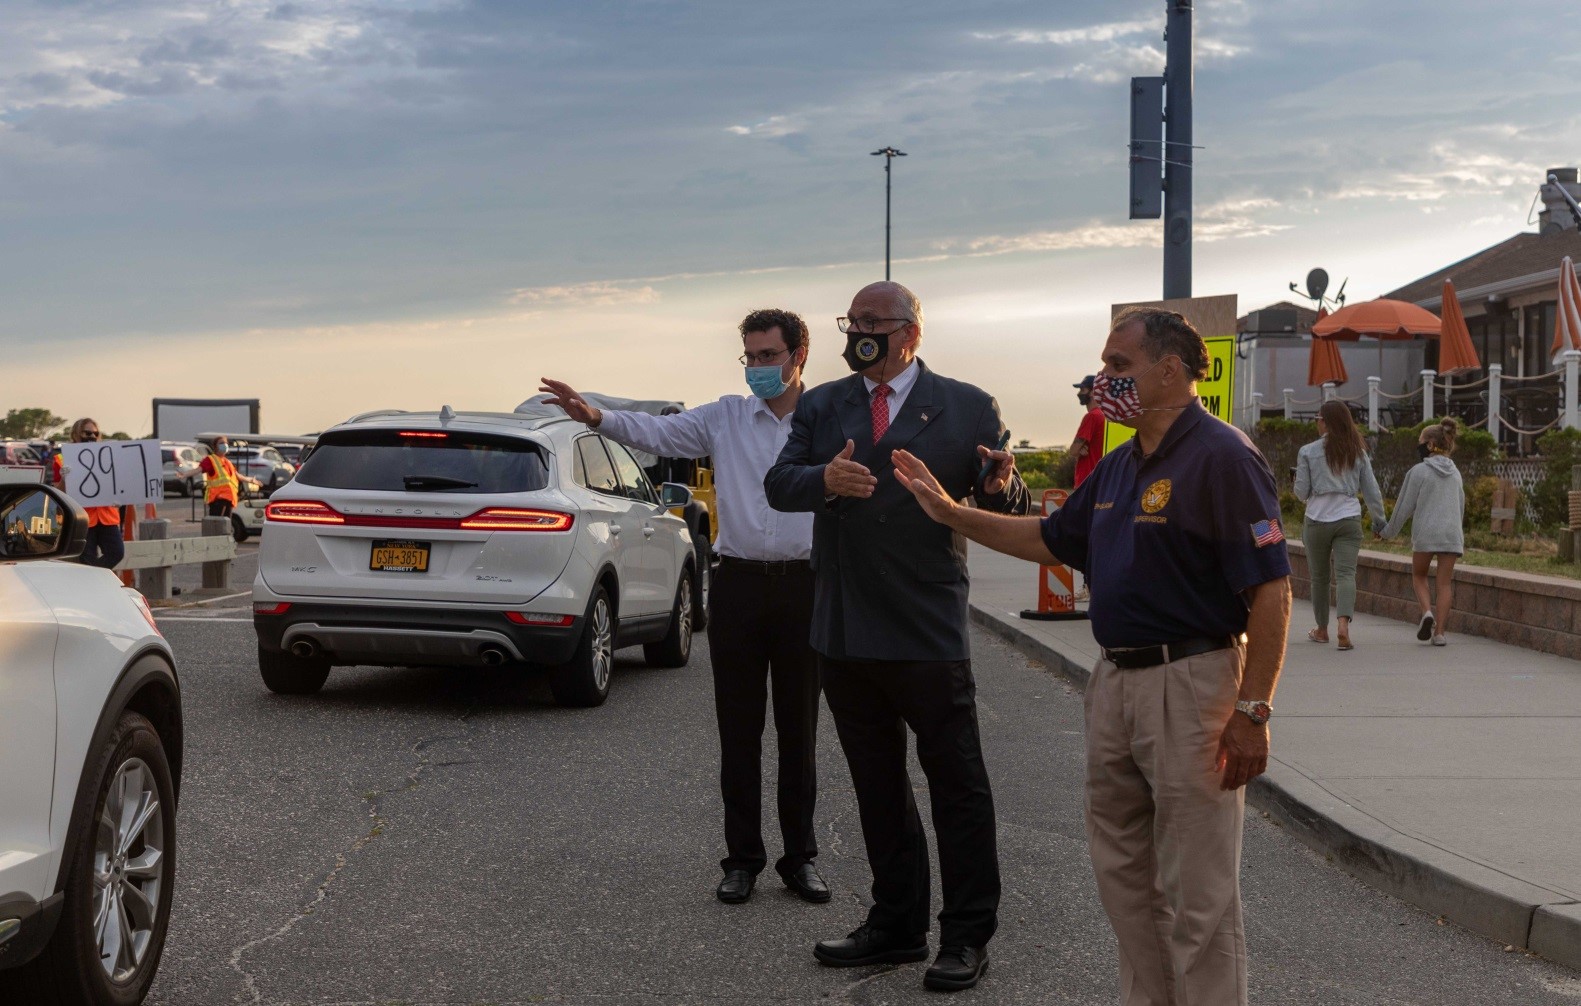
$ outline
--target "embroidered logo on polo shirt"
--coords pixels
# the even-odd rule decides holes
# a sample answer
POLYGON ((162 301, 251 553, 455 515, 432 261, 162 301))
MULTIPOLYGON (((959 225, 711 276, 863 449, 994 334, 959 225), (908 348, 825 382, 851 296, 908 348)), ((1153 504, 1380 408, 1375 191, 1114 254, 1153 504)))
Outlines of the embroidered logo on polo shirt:
POLYGON ((1151 514, 1156 513, 1165 507, 1171 498, 1172 484, 1168 478, 1157 481, 1150 485, 1142 495, 1140 501, 1142 509, 1147 513, 1151 514))
POLYGON ((1104 510, 1113 508, 1115 502, 1111 501, 1094 504, 1093 510, 1104 510))
POLYGON ((1285 540, 1280 524, 1277 519, 1270 518, 1251 524, 1251 532, 1256 546, 1260 548, 1279 543, 1285 540))

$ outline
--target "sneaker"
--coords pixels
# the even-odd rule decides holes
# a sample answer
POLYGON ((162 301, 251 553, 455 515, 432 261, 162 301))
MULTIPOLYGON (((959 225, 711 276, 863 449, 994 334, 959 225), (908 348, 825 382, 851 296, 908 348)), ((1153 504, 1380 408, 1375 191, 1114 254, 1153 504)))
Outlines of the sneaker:
POLYGON ((1432 612, 1428 611, 1421 616, 1416 636, 1419 641, 1427 641, 1433 636, 1435 625, 1435 618, 1432 612))
POLYGON ((1447 646, 1447 637, 1443 634, 1434 634, 1431 640, 1431 645, 1436 646, 1447 646))

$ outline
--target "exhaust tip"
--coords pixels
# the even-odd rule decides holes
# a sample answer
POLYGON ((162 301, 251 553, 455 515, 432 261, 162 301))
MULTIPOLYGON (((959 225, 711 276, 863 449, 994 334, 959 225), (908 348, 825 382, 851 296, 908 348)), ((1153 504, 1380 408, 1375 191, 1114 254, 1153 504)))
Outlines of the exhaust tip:
POLYGON ((315 643, 310 640, 299 640, 292 643, 290 647, 290 651, 294 656, 304 659, 310 658, 316 655, 318 649, 315 643))
POLYGON ((501 666, 506 660, 506 655, 503 651, 496 647, 485 647, 480 652, 480 656, 482 661, 485 666, 501 666))

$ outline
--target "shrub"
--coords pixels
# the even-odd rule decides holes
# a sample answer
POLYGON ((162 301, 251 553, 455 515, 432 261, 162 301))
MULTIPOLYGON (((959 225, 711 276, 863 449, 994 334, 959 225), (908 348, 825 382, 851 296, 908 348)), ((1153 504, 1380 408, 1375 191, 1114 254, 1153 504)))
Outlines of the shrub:
POLYGON ((1293 484, 1293 473, 1299 449, 1304 445, 1318 439, 1316 423, 1275 418, 1267 418, 1259 421, 1254 427, 1251 438, 1270 466, 1276 479, 1276 484, 1281 491, 1290 490, 1293 484))
POLYGON ((1483 475, 1464 482, 1465 496, 1464 525, 1467 529, 1490 530, 1493 498, 1499 484, 1499 479, 1491 475, 1483 475))
POLYGON ((1554 429, 1540 436, 1536 443, 1538 453, 1544 460, 1544 475, 1532 490, 1532 501, 1540 526, 1547 528, 1565 527, 1568 523, 1568 495, 1572 482, 1572 465, 1581 464, 1581 431, 1554 429))
MULTIPOLYGON (((1436 421, 1427 421, 1411 427, 1405 427, 1379 434, 1373 453, 1374 470, 1384 496, 1398 495, 1407 471, 1420 461, 1417 447, 1422 429, 1436 421)), ((1462 428, 1452 458, 1461 474, 1469 496, 1472 482, 1493 474, 1495 464, 1502 456, 1492 435, 1483 430, 1462 428)))
POLYGON ((1046 488, 1060 488, 1069 489, 1073 487, 1075 459, 1062 450, 1049 450, 1016 454, 1016 464, 1028 488, 1037 499, 1046 488))

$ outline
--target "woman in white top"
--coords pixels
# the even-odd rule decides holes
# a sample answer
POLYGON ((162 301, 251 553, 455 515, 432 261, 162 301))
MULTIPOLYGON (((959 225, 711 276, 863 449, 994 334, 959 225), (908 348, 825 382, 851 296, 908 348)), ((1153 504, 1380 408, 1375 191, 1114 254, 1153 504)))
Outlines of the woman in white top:
POLYGON ((1330 400, 1321 406, 1316 426, 1323 438, 1303 446, 1298 455, 1294 492, 1306 505, 1303 539, 1308 560, 1315 627, 1308 632, 1309 640, 1327 644, 1330 582, 1334 583, 1337 596, 1338 650, 1353 650, 1349 629, 1355 606, 1357 559, 1362 539, 1360 493, 1372 515, 1374 528, 1383 527, 1385 516, 1380 490, 1366 451, 1366 444, 1345 403, 1330 400))

